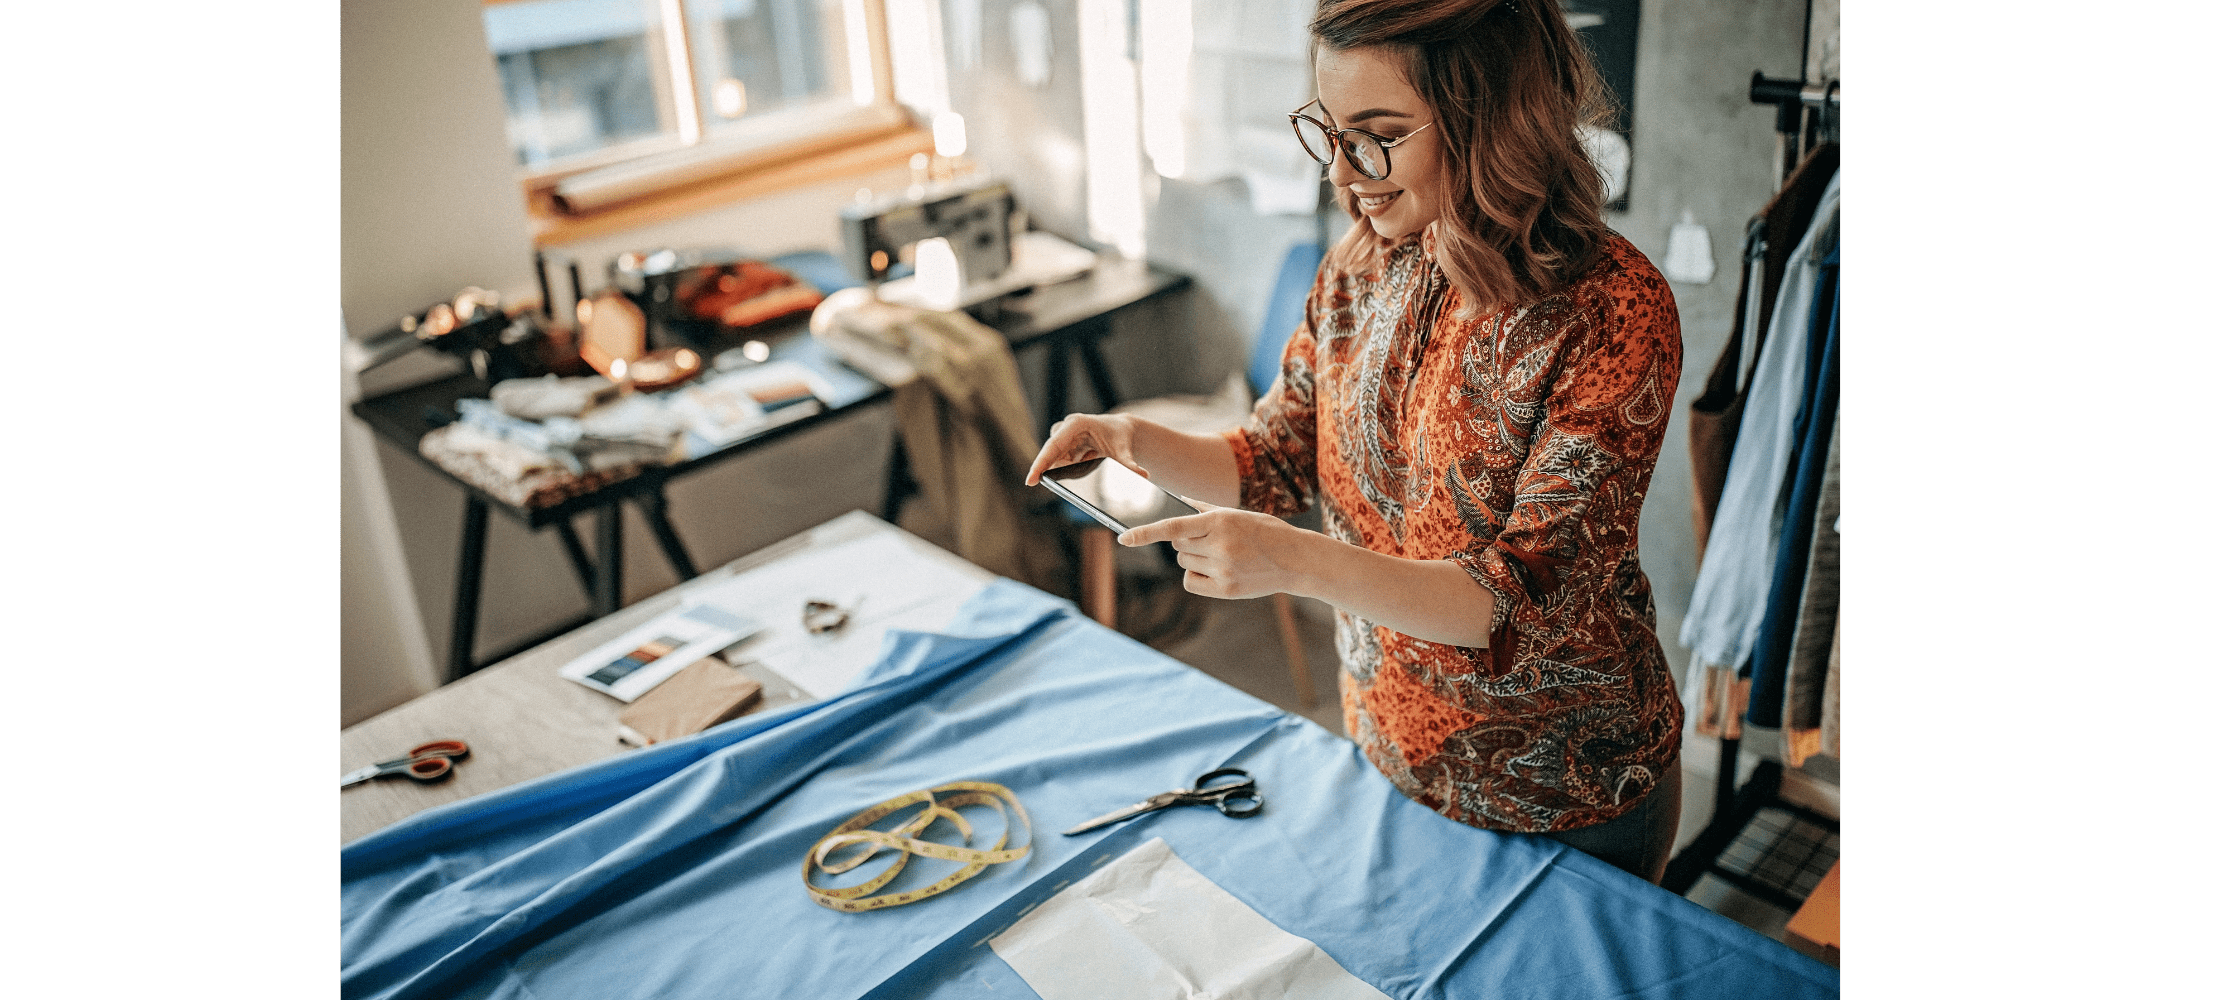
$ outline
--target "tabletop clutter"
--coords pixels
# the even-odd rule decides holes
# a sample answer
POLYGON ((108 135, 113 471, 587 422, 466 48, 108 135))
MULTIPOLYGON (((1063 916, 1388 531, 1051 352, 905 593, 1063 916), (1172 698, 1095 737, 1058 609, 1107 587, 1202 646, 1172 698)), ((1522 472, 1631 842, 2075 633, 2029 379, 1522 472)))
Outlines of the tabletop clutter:
POLYGON ((821 303, 823 293, 789 272, 762 262, 665 251, 624 255, 610 266, 610 288, 577 301, 574 310, 537 309, 534 303, 502 308, 497 294, 471 287, 368 340, 376 364, 418 346, 465 358, 477 377, 493 381, 488 399, 459 399, 456 414, 421 440, 418 450, 431 461, 496 498, 523 508, 543 507, 656 467, 698 458, 770 426, 815 413, 833 391, 815 372, 797 363, 771 359, 767 335, 821 303))

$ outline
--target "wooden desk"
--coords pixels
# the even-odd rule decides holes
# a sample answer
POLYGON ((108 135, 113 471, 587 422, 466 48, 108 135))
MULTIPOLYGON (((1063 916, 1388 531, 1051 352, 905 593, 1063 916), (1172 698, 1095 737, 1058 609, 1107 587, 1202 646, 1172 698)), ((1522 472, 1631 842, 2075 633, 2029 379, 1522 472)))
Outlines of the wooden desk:
MULTIPOLYGON (((893 535, 955 575, 955 591, 893 620, 849 627, 939 629, 993 574, 859 510, 786 539, 342 731, 341 766, 343 773, 431 739, 458 738, 469 742, 472 752, 447 779, 429 785, 391 776, 341 790, 341 842, 346 843, 433 806, 487 792, 578 765, 630 751, 616 736, 623 703, 557 675, 567 661, 674 607, 691 596, 795 556, 814 558, 818 552, 880 532, 893 535)), ((809 695, 760 663, 749 661, 739 669, 765 685, 758 713, 809 700, 809 695)), ((867 588, 878 586, 887 567, 856 567, 849 574, 867 588)), ((768 621, 800 613, 794 607, 769 609, 768 621)))
MULTIPOLYGON (((461 480, 419 453, 418 442, 427 432, 455 418, 458 399, 489 397, 490 383, 466 373, 371 397, 351 407, 377 436, 462 489, 465 496, 446 677, 455 680, 474 672, 473 651, 489 516, 493 508, 531 530, 550 529, 559 537, 596 617, 620 608, 622 572, 620 504, 635 502, 680 581, 699 573, 666 515, 665 485, 669 480, 746 453, 843 414, 889 398, 887 387, 845 366, 807 332, 806 322, 757 336, 771 347, 770 360, 800 362, 834 387, 836 397, 817 415, 773 426, 690 461, 649 469, 629 478, 542 508, 521 508, 461 480), (594 512, 593 557, 573 528, 573 515, 594 512)), ((1130 306, 1181 290, 1189 284, 1189 277, 1142 262, 1104 255, 1089 274, 1006 298, 992 325, 1018 350, 1038 345, 1049 348, 1045 427, 1068 414, 1072 363, 1078 359, 1103 410, 1121 401, 1098 345, 1110 333, 1113 317, 1130 306)), ((896 442, 890 461, 888 515, 892 518, 908 475, 896 442)), ((804 266, 807 259, 830 260, 823 254, 778 259, 781 265, 804 266)))

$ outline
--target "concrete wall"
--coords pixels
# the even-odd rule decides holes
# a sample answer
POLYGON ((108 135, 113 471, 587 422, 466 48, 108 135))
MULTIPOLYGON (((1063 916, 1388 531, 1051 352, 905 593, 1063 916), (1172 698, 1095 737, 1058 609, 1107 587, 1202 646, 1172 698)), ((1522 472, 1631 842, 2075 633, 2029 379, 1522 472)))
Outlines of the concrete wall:
POLYGON ((1682 319, 1685 357, 1676 412, 1643 513, 1644 560, 1660 613, 1659 630, 1676 670, 1687 661, 1676 635, 1692 592, 1695 564, 1684 406, 1698 394, 1731 329, 1740 276, 1739 250, 1747 219, 1770 198, 1775 184, 1774 108, 1748 103, 1747 86, 1752 70, 1793 77, 1803 45, 1804 5, 1800 0, 1766 0, 1749 4, 1715 0, 1644 0, 1640 48, 1631 211, 1611 215, 1612 225, 1653 259, 1662 261, 1672 226, 1688 212, 1709 229, 1718 271, 1708 285, 1673 284, 1673 291, 1682 319))

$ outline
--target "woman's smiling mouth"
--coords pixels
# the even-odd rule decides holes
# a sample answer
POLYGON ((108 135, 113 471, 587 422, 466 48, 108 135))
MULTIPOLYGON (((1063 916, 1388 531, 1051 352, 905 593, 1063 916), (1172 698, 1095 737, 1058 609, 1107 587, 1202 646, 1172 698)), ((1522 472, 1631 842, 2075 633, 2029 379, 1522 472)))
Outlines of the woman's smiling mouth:
POLYGON ((1373 195, 1357 194, 1357 207, 1364 212, 1373 212, 1387 205, 1403 193, 1403 190, 1394 190, 1373 195))

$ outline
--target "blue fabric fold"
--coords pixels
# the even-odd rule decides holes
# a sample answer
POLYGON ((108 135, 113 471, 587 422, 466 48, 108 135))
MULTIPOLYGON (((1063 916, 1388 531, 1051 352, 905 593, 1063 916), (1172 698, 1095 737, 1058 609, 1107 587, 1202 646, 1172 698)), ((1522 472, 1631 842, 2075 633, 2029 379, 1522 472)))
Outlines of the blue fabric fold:
MULTIPOLYGON (((739 722, 426 813, 348 845, 343 854, 342 992, 345 997, 1013 997, 1035 997, 985 940, 1086 872, 1151 837, 1280 927, 1313 941, 1353 973, 1394 997, 1511 996, 1834 997, 1834 971, 1549 839, 1468 828, 1402 796, 1347 742, 1082 618, 1069 604, 1001 580, 970 600, 944 634, 894 633, 881 660, 849 690, 827 702, 739 722), (918 904, 852 915, 820 908, 800 886, 800 863, 817 838, 854 813, 904 792, 959 780, 997 781, 1013 789, 1034 819, 1033 852, 918 904), (1059 830, 1222 765, 1249 768, 1268 799, 1261 815, 1237 821, 1205 808, 1164 809, 1076 838, 1059 830)), ((927 884, 954 866, 917 858, 892 890, 927 884)), ((997 820, 973 807, 974 845, 990 844, 997 820)))

